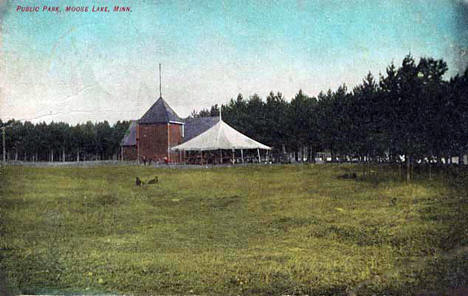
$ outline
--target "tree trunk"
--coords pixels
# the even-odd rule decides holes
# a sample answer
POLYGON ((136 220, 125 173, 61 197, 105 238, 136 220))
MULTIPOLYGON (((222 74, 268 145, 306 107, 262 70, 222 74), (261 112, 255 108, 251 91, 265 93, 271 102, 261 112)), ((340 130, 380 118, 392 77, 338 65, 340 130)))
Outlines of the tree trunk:
POLYGON ((66 160, 65 147, 63 147, 62 150, 62 162, 65 162, 66 160))
POLYGON ((407 168, 406 175, 406 179, 407 183, 409 183, 411 179, 411 157, 412 156, 408 155, 406 157, 406 164, 407 168))
POLYGON ((311 156, 311 162, 315 164, 316 162, 316 153, 315 148, 311 147, 311 152, 310 150, 311 154, 310 152, 311 156))
POLYGON ((411 168, 410 174, 411 176, 409 177, 414 178, 414 161, 415 163, 414 159, 412 159, 410 168, 411 168))
POLYGON ((50 158, 51 162, 54 162, 54 151, 55 150, 51 149, 51 154, 50 152, 51 157, 50 158))
POLYGON ((76 161, 79 162, 80 160, 80 154, 79 156, 80 152, 78 148, 76 156, 76 161))
POLYGON ((371 175, 370 172, 370 159, 369 154, 366 154, 366 174, 370 176, 371 175))
POLYGON ((429 162, 429 179, 432 180, 432 165, 430 161, 429 162))

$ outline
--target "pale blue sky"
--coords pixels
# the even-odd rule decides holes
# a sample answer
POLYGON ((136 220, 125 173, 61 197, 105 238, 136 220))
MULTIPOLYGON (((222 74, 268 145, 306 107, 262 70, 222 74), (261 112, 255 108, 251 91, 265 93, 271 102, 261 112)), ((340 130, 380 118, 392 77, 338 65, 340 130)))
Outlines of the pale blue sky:
POLYGON ((429 56, 446 60, 450 68, 449 76, 454 75, 467 59, 468 35, 466 28, 466 2, 451 0, 404 1, 400 0, 364 1, 177 1, 115 0, 96 1, 48 0, 10 0, 2 17, 0 96, 0 118, 72 122, 129 119, 138 119, 159 96, 157 74, 158 63, 163 63, 163 96, 181 116, 187 116, 192 110, 224 103, 241 93, 247 96, 257 93, 263 98, 271 91, 280 91, 289 99, 300 89, 310 95, 317 95, 319 91, 334 88, 343 83, 351 87, 360 81, 370 71, 377 75, 392 61, 398 64, 409 51, 416 57, 429 56), (17 13, 17 5, 66 6, 130 5, 132 13, 17 13))

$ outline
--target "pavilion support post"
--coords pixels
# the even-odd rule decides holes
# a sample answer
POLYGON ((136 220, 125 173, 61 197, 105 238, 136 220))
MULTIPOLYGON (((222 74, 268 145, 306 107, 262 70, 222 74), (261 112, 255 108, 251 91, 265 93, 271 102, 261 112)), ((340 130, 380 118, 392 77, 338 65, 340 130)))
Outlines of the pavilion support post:
POLYGON ((258 159, 259 163, 261 163, 260 151, 258 147, 257 149, 258 159))
POLYGON ((244 164, 244 158, 243 153, 243 149, 241 149, 241 156, 242 164, 244 164))
POLYGON ((235 152, 233 148, 232 150, 231 159, 231 163, 234 164, 235 160, 235 152))
POLYGON ((223 156, 222 149, 220 149, 220 164, 223 164, 223 156))

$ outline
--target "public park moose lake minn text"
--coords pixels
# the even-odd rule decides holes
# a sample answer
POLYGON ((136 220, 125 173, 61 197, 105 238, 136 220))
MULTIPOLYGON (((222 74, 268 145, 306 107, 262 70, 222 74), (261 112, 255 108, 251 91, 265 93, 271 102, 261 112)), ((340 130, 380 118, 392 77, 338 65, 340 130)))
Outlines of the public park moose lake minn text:
POLYGON ((70 13, 101 13, 122 12, 126 13, 132 12, 132 6, 123 6, 115 5, 111 6, 93 5, 67 5, 59 6, 37 5, 26 5, 16 5, 16 12, 21 13, 63 13, 61 12, 70 13))

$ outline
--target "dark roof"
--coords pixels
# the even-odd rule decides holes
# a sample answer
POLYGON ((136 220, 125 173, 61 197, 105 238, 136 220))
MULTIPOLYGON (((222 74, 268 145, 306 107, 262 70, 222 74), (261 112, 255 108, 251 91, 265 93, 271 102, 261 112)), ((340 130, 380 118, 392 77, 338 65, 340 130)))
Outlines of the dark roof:
POLYGON ((184 122, 167 103, 161 96, 150 108, 141 118, 138 122, 140 124, 166 123, 171 122, 184 122))
POLYGON ((136 120, 132 120, 121 142, 121 146, 135 146, 136 144, 136 130, 137 122, 136 120))
MULTIPOLYGON (((185 124, 184 129, 184 136, 183 143, 195 137, 204 132, 213 126, 219 121, 219 117, 202 117, 200 118, 188 118, 184 120, 185 124)), ((136 120, 132 120, 126 132, 124 137, 121 142, 121 146, 136 146, 136 132, 137 122, 136 120)))
POLYGON ((219 117, 202 117, 198 118, 189 118, 185 119, 185 124, 184 137, 183 142, 185 142, 197 136, 207 130, 213 126, 219 121, 219 117))

